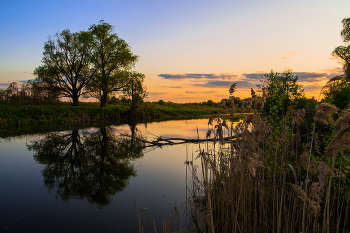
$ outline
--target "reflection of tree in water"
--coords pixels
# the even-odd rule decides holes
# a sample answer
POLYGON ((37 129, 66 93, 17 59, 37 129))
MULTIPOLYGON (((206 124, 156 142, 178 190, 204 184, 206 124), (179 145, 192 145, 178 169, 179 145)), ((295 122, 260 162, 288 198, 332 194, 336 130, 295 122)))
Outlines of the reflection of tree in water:
POLYGON ((28 149, 34 151, 34 158, 38 163, 46 165, 42 173, 44 180, 45 186, 52 190, 56 189, 56 196, 66 201, 72 198, 86 199, 91 203, 95 203, 101 206, 108 205, 111 201, 110 196, 121 191, 127 186, 129 177, 136 176, 136 171, 131 163, 131 160, 143 157, 142 144, 132 138, 122 137, 116 137, 111 128, 101 128, 97 133, 87 133, 79 134, 78 130, 73 130, 69 133, 51 133, 41 140, 35 141, 28 145, 28 149))

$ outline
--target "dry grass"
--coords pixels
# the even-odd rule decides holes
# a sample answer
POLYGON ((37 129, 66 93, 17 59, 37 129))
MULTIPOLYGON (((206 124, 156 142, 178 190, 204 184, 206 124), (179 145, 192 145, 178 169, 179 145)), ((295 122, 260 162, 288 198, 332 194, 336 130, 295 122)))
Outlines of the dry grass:
MULTIPOLYGON (((350 232, 349 219, 350 190, 346 175, 350 166, 343 166, 343 160, 350 160, 347 156, 350 145, 350 108, 344 112, 336 122, 338 130, 326 149, 320 149, 317 135, 316 120, 327 125, 334 122, 333 114, 338 113, 338 108, 332 105, 323 103, 318 106, 312 132, 308 131, 306 137, 300 130, 304 121, 305 112, 301 110, 289 110, 286 117, 273 125, 259 115, 257 111, 235 126, 225 119, 209 118, 207 138, 213 137, 214 150, 200 148, 197 158, 201 160, 201 168, 194 166, 192 161, 185 161, 190 170, 191 182, 187 187, 190 194, 190 200, 191 218, 196 228, 196 232, 288 232, 350 232), (235 135, 235 139, 224 142, 223 135, 235 135)), ((266 96, 258 98, 252 89, 252 98, 244 104, 246 108, 251 108, 253 98, 256 103, 265 101, 266 96)), ((170 220, 164 224, 163 232, 169 232, 170 220)), ((174 231, 179 233, 182 228, 178 226, 174 231)))
MULTIPOLYGON (((338 121, 338 131, 326 150, 321 156, 314 136, 301 142, 302 135, 298 129, 303 122, 304 110, 293 111, 281 121, 279 131, 256 113, 247 117, 243 122, 234 127, 226 125, 224 130, 221 120, 211 119, 214 129, 214 134, 207 134, 218 139, 216 143, 220 143, 222 131, 227 129, 229 135, 237 135, 234 140, 217 145, 215 150, 210 151, 200 150, 199 157, 202 162, 201 172, 197 173, 197 168, 192 166, 192 183, 189 187, 192 199, 192 216, 196 224, 197 232, 345 232, 349 232, 349 227, 348 213, 350 196, 347 183, 343 178, 348 171, 342 165, 345 150, 350 149, 350 140, 348 136, 350 131, 349 110, 345 111, 338 121), (223 152, 220 148, 230 145, 230 152, 223 152)), ((329 104, 321 104, 317 109, 315 120, 326 124, 334 122, 331 114, 339 112, 337 108, 329 104)), ((317 132, 315 127, 312 136, 317 132)), ((252 90, 252 95, 256 97, 252 90)))

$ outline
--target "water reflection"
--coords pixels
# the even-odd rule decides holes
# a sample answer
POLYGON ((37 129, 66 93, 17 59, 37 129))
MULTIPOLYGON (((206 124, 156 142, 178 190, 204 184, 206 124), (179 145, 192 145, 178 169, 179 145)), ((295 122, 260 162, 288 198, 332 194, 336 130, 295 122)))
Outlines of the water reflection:
POLYGON ((27 145, 27 149, 34 152, 33 156, 36 162, 46 166, 42 171, 45 187, 54 192, 56 197, 66 201, 72 198, 86 199, 91 203, 102 207, 111 203, 111 196, 123 190, 128 185, 128 181, 131 177, 136 176, 136 171, 134 167, 131 163, 131 160, 143 157, 142 147, 141 143, 135 140, 135 126, 131 126, 132 137, 124 137, 116 136, 112 127, 101 127, 96 132, 72 130, 68 132, 60 133, 50 133, 40 140, 34 141, 27 145))

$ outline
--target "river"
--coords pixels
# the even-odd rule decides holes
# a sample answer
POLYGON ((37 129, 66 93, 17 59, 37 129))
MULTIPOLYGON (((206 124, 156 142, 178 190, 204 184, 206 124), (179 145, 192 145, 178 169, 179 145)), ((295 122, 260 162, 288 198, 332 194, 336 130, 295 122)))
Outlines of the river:
MULTIPOLYGON (((153 230, 149 220, 154 219, 158 231, 162 230, 163 220, 168 220, 174 213, 174 208, 176 204, 181 214, 186 213, 185 204, 190 192, 185 188, 191 181, 188 167, 185 162, 198 155, 199 144, 190 143, 168 146, 143 148, 139 142, 128 137, 119 136, 120 134, 141 135, 148 140, 155 140, 156 136, 169 137, 196 138, 204 138, 208 129, 208 119, 197 119, 193 120, 175 120, 142 124, 131 126, 127 124, 79 128, 58 132, 0 138, 0 232, 138 232, 139 227, 137 213, 141 216, 141 224, 148 230, 153 230)), ((183 229, 190 224, 190 218, 185 214, 182 224, 183 229)), ((194 159, 194 164, 200 166, 200 161, 194 159)))

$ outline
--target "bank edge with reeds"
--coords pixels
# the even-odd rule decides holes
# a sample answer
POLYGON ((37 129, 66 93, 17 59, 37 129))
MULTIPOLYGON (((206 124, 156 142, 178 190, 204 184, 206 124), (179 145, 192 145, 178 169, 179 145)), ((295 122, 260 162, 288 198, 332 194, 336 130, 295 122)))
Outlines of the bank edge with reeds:
MULTIPOLYGON (((350 105, 341 114, 335 123, 332 117, 340 111, 337 107, 326 103, 321 103, 318 107, 311 127, 306 126, 304 121, 305 111, 290 109, 284 118, 274 122, 263 117, 257 112, 246 117, 244 121, 235 126, 224 119, 211 118, 208 123, 209 127, 207 137, 217 138, 216 149, 212 150, 201 147, 198 157, 202 162, 201 172, 189 163, 192 173, 192 184, 188 186, 191 193, 191 214, 197 232, 328 232, 350 232, 349 220, 350 186, 349 178, 350 120, 350 105), (226 142, 222 140, 225 133, 229 135, 236 135, 235 139, 226 142), (330 126, 331 133, 323 137, 320 132, 324 131, 325 126, 330 126), (223 145, 229 145, 229 153, 222 150, 223 145)), ((260 100, 252 94, 256 102, 264 102, 264 95, 260 100)))

